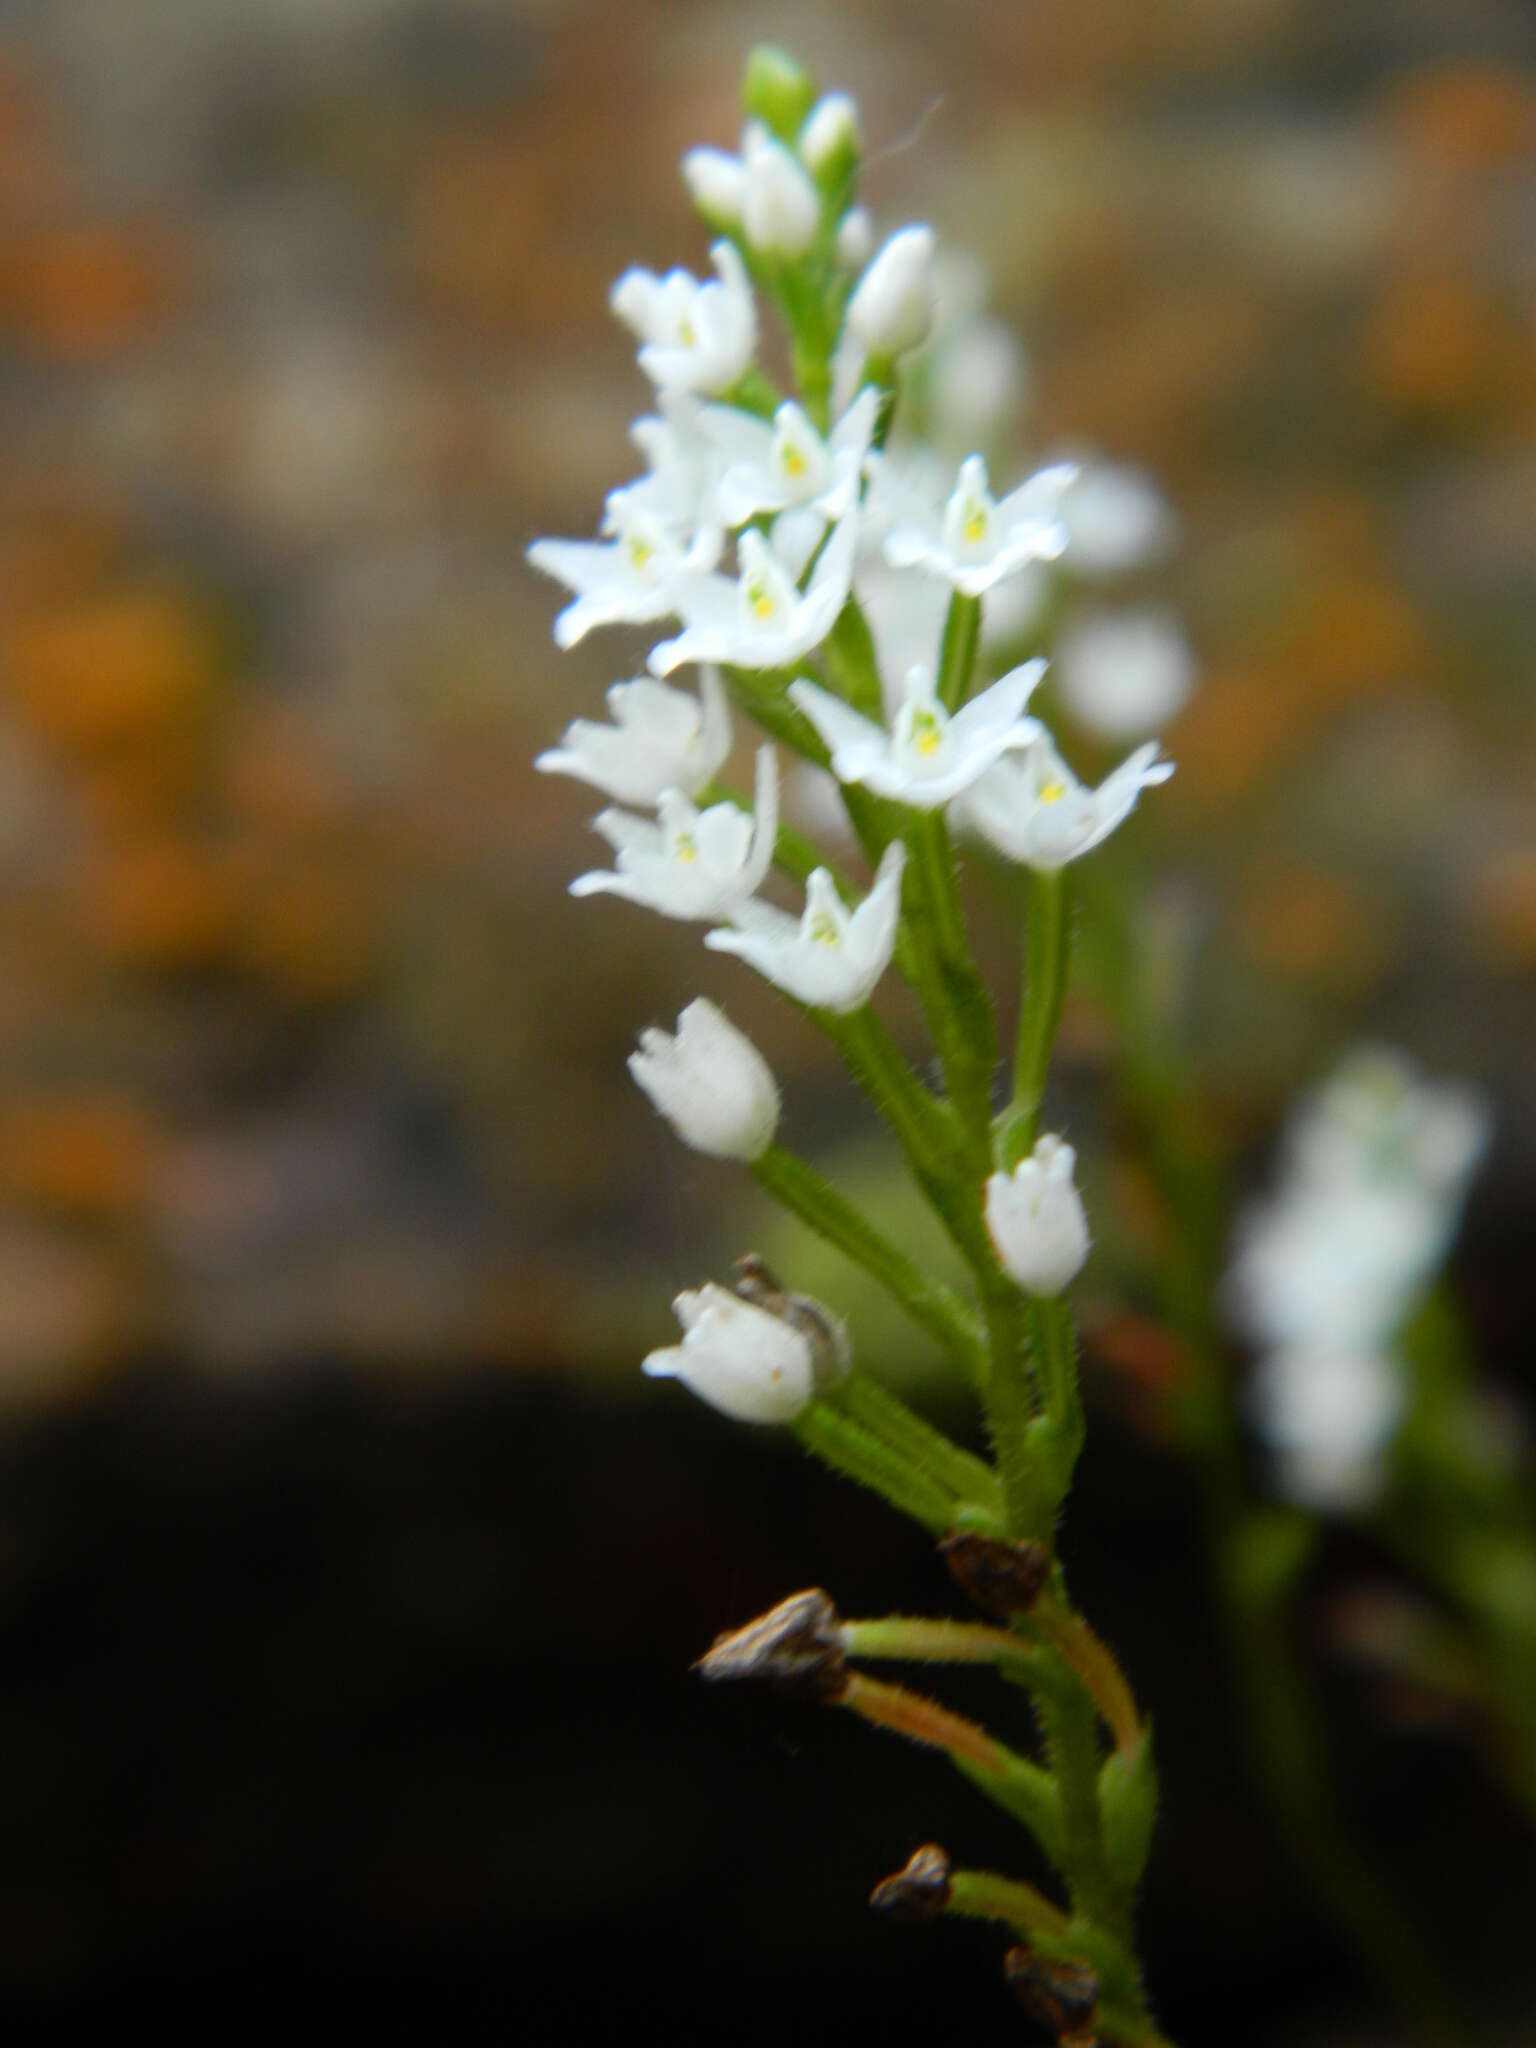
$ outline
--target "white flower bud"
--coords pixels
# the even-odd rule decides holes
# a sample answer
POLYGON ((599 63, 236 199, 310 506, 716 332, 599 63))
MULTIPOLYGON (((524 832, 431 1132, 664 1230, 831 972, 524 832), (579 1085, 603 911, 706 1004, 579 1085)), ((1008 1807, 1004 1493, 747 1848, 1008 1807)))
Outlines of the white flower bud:
POLYGON ((835 253, 838 262, 843 269, 850 271, 861 271, 869 261, 874 247, 873 224, 868 211, 862 207, 854 207, 844 215, 838 227, 835 239, 835 253))
POLYGON ((1054 1135, 1041 1136, 1031 1156, 1020 1162, 1011 1175, 994 1172, 985 1186, 985 1221, 999 1260, 1012 1278, 1029 1293, 1048 1297, 1058 1295, 1080 1270, 1087 1257, 1090 1241, 1083 1207, 1074 1182, 1075 1150, 1054 1135))
POLYGON ((799 139, 800 155, 808 169, 817 177, 840 159, 851 161, 861 147, 857 104, 848 94, 832 93, 823 96, 809 115, 799 139))
POLYGON ((740 224, 746 184, 746 169, 738 157, 714 148, 700 147, 687 151, 682 160, 681 169, 694 203, 710 223, 720 229, 740 224))
POLYGON ((771 1071, 756 1047, 708 1000, 699 998, 680 1014, 675 1037, 656 1027, 641 1033, 640 1049, 627 1060, 633 1078, 687 1146, 710 1156, 751 1161, 761 1156, 773 1139, 779 1116, 779 1092, 771 1071))
POLYGON ((678 1378, 706 1403, 736 1421, 765 1424, 789 1422, 808 1405, 814 1394, 813 1355, 809 1339, 787 1322, 710 1282, 701 1290, 680 1293, 672 1306, 684 1333, 682 1344, 650 1353, 641 1364, 647 1376, 678 1378))
POLYGON ((820 201, 810 177, 786 147, 770 138, 757 137, 747 146, 741 207, 742 226, 752 247, 758 252, 792 258, 803 255, 813 242, 820 219, 820 201))
POLYGON ((864 273, 847 307, 847 326, 869 352, 895 356, 918 346, 929 334, 935 310, 934 267, 936 240, 932 228, 921 225, 904 228, 890 237, 864 273))

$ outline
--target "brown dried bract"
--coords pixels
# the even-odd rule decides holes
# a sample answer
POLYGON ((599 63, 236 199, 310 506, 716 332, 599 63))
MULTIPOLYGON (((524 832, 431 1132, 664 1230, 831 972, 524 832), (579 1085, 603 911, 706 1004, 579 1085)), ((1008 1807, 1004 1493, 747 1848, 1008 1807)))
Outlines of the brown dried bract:
POLYGON ((1003 1962, 1006 1981, 1024 2009, 1057 2037, 1063 2048, 1096 2048, 1095 2018, 1098 1996, 1097 1978, 1084 1964, 1051 1961, 1020 1945, 1009 1950, 1003 1962))
POLYGON ((823 1590, 812 1588, 790 1597, 743 1628, 720 1635, 695 1668, 710 1682, 746 1680, 766 1683, 807 1701, 830 1704, 840 1698, 848 1682, 841 1637, 841 1624, 833 1602, 823 1590))
POLYGON ((786 1290, 758 1253, 748 1253, 735 1262, 732 1287, 737 1296, 789 1325, 810 1343, 818 1386, 835 1383, 849 1369, 852 1353, 847 1328, 833 1312, 815 1298, 786 1290))
POLYGON ((903 1869, 878 1883, 870 1895, 870 1906, 901 1923, 914 1923, 932 1920, 940 1916, 948 1905, 951 1889, 951 1862, 941 1845, 929 1843, 917 1849, 903 1869))
POLYGON ((972 1532, 959 1532, 945 1537, 939 1544, 940 1553, 955 1583, 981 1611, 1004 1623, 1033 1605, 1050 1573, 1051 1558, 1043 1546, 1032 1542, 1016 1542, 972 1532))

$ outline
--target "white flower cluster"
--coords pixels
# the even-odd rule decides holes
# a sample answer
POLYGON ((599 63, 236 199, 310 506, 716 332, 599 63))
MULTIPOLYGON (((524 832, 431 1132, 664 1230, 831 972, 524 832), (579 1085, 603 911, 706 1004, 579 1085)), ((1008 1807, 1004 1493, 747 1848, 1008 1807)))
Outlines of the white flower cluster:
POLYGON ((1379 1460, 1403 1412, 1405 1393, 1393 1339, 1434 1278, 1457 1228, 1468 1185, 1488 1142, 1488 1115, 1473 1090, 1459 1083, 1422 1081, 1404 1057, 1386 1048, 1357 1051, 1296 1111, 1286 1136, 1284 1177, 1278 1192, 1246 1213, 1225 1285, 1232 1322, 1261 1349, 1251 1389, 1255 1419, 1276 1453, 1281 1483, 1293 1498, 1318 1506, 1352 1506, 1369 1500, 1379 1480, 1379 1460))
MULTIPOLYGON (((1027 705, 1046 664, 1031 659, 958 704, 940 698, 943 616, 965 614, 973 640, 1002 591, 1069 552, 1078 523, 1094 548, 1094 493, 1076 462, 1054 462, 997 497, 979 452, 936 474, 932 453, 887 451, 899 358, 923 345, 935 322, 940 271, 932 229, 906 226, 875 252, 867 218, 853 202, 860 144, 857 108, 842 94, 814 100, 800 75, 767 61, 746 94, 753 111, 737 152, 690 150, 682 171, 715 240, 710 279, 630 268, 612 289, 611 308, 637 338, 637 363, 656 391, 655 409, 632 429, 646 473, 609 494, 596 539, 535 541, 527 558, 571 592, 553 632, 566 649, 600 626, 676 626, 650 648, 646 673, 611 686, 608 724, 578 718, 535 765, 593 786, 611 800, 593 824, 614 852, 613 866, 579 876, 571 892, 621 896, 667 917, 706 923, 708 948, 736 955, 800 1002, 840 1015, 866 1005, 892 960, 901 926, 905 813, 944 812, 1007 859, 1053 869, 1094 847, 1171 768, 1147 743, 1095 789, 1080 785, 1027 705), (824 867, 809 873, 800 916, 760 899, 776 852, 781 791, 775 749, 760 747, 751 806, 712 787, 733 746, 727 686, 744 671, 757 703, 768 697, 815 732, 837 781, 894 806, 868 895, 851 904, 824 867), (840 667, 823 657, 843 618, 905 686, 879 681, 883 717, 839 694, 840 667), (756 362, 760 296, 775 305, 789 328, 800 398, 780 398, 756 362), (893 581, 933 593, 896 635, 884 596, 893 581), (697 693, 669 680, 692 664, 697 693)), ((687 1143, 719 1155, 755 1159, 772 1138, 778 1100, 755 1052, 711 1005, 694 1004, 674 1040, 648 1033, 634 1074, 687 1143)), ((701 1318, 702 1330, 744 1326, 734 1314, 701 1318)))

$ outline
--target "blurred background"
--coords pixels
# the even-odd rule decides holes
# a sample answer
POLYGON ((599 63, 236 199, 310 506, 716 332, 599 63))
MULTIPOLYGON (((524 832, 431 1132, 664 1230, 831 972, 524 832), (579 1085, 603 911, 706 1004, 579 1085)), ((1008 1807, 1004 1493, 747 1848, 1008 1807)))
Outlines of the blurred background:
MULTIPOLYGON (((1261 1175, 1286 1098, 1364 1033, 1482 1083, 1498 1122, 1455 1267, 1490 1380, 1530 1414, 1536 977, 1536 20, 1520 0, 1022 0, 1018 5, 736 5, 733 0, 6 0, 0 54, 0 2013, 41 2036, 101 2015, 308 2011, 355 2024, 432 2023, 446 2039, 753 2041, 1017 2036, 991 1937, 873 1925, 862 1896, 924 1838, 997 1862, 1014 1844, 942 1771, 787 1706, 698 1697, 685 1668, 715 1631, 812 1582, 856 1612, 946 1603, 923 1540, 793 1454, 638 1379, 638 1356, 669 1336, 668 1298, 751 1248, 851 1310, 860 1346, 916 1386, 926 1361, 730 1171, 681 1152, 624 1074, 635 1031, 707 992, 755 1035, 786 1084, 789 1140, 890 1209, 885 1156, 817 1040, 687 929, 564 893, 594 851, 583 792, 528 765, 644 648, 606 635, 558 658, 548 630, 558 599, 521 561, 536 533, 590 533, 648 396, 605 294, 626 263, 703 265, 676 160, 693 141, 734 146, 741 57, 768 35, 862 101, 877 222, 925 218, 980 258, 1027 351, 1026 438, 1148 464, 1178 509, 1184 540, 1157 593, 1185 619, 1200 682, 1163 739, 1179 770, 1133 828, 1187 989, 1183 1036, 1241 1173, 1261 1175)), ((1068 1547, 1082 1604, 1119 1648, 1157 1723, 1167 1807, 1145 1914, 1154 1989, 1180 2042, 1387 2042, 1397 2037, 1271 1841, 1249 1777, 1180 1469, 1142 1430, 1110 1342, 1068 1547)), ((1469 1749, 1432 1727, 1387 1727, 1317 1641, 1352 1812, 1514 2043, 1536 2036, 1530 1842, 1469 1749)), ((1085 1004, 1068 1012, 1065 1081, 1091 1134, 1105 1032, 1085 1004)))

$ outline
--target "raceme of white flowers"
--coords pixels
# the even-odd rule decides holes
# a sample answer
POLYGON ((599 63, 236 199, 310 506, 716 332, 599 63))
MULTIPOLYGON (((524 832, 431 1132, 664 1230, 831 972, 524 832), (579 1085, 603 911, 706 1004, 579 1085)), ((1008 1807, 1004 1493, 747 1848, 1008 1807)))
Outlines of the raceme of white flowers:
MULTIPOLYGON (((738 958, 798 1002, 837 1017, 869 1004, 901 941, 906 839, 934 814, 970 831, 1005 860, 1048 871, 1087 853, 1172 769, 1149 740, 1096 788, 1083 788, 1028 705, 1047 668, 1039 657, 946 696, 947 620, 962 606, 982 658, 1041 614, 1060 562, 1087 576, 1142 565, 1166 546, 1172 521, 1148 480, 1097 462, 1055 461, 995 494, 984 453, 890 439, 905 360, 936 336, 952 372, 971 354, 987 368, 980 399, 939 409, 982 430, 1016 402, 1023 378, 1017 343, 981 310, 974 266, 943 259, 930 226, 902 226, 880 243, 856 197, 860 118, 846 94, 814 98, 782 78, 765 89, 779 100, 748 120, 737 149, 689 150, 682 175, 712 235, 711 275, 629 268, 609 295, 655 398, 631 431, 646 471, 610 492, 594 539, 538 539, 527 559, 570 592, 553 628, 562 649, 604 626, 650 630, 644 670, 608 688, 606 721, 577 717, 535 766, 596 788, 610 803, 593 821, 614 861, 573 881, 574 896, 615 895, 667 918, 704 923, 707 948, 738 958), (888 821, 860 836, 876 869, 864 890, 797 856, 805 897, 798 913, 765 896, 779 844, 779 768, 773 745, 759 747, 752 800, 730 794, 731 698, 888 821), (783 318, 798 389, 777 390, 758 358, 764 302, 783 318), (837 654, 850 640, 875 656, 858 686, 837 654)), ((702 998, 683 1011, 675 1034, 648 1029, 630 1063, 634 1078, 685 1143, 704 1153, 752 1162, 772 1143, 780 1110, 774 1078, 751 1042, 702 998)), ((806 1339, 763 1306, 709 1287, 678 1298, 684 1341, 645 1362, 745 1420, 785 1419, 812 1397, 815 1381, 806 1339)), ((987 1186, 986 1214, 1001 1262, 1026 1288, 1054 1294, 1080 1266, 1089 1244, 1067 1146, 1042 1138, 1032 1158, 987 1186)), ((1075 658, 1065 701, 1090 731, 1137 737, 1177 707, 1188 681, 1127 640, 1075 658)))
POLYGON ((1250 1394, 1256 1423, 1276 1453, 1281 1483, 1292 1496, 1318 1506, 1358 1506, 1373 1497, 1381 1460, 1403 1411, 1406 1393, 1395 1350, 1396 1334, 1430 1287, 1457 1229, 1467 1189, 1488 1142, 1488 1114, 1475 1092, 1461 1083, 1423 1081, 1400 1053, 1373 1047, 1353 1053, 1330 1079, 1299 1105, 1287 1133, 1280 1186, 1241 1218, 1226 1282, 1226 1304, 1233 1323, 1260 1348, 1250 1394))

